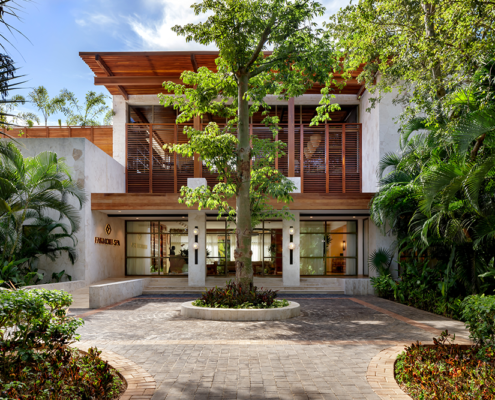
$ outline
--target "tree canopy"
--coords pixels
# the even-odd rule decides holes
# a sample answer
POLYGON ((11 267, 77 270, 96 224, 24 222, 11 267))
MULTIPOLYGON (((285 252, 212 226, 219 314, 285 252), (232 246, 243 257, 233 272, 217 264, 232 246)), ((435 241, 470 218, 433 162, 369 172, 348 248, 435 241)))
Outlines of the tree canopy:
POLYGON ((335 62, 331 45, 313 20, 326 11, 318 2, 307 0, 205 0, 192 6, 196 15, 207 14, 206 21, 174 27, 174 31, 192 41, 205 45, 215 44, 220 52, 215 71, 202 66, 197 72, 185 71, 181 76, 183 84, 165 82, 164 87, 174 95, 160 95, 161 104, 179 109, 178 124, 208 114, 225 117, 227 122, 223 128, 212 122, 203 130, 189 127, 184 130, 190 138, 189 144, 172 146, 172 150, 191 157, 196 152, 210 171, 219 172, 220 183, 211 189, 203 187, 195 189, 182 188, 183 201, 190 206, 194 204, 226 212, 236 219, 236 279, 244 286, 252 285, 251 236, 253 225, 261 219, 275 215, 291 218, 287 210, 277 211, 267 205, 270 197, 286 203, 290 202, 294 184, 273 167, 274 158, 282 156, 285 144, 278 142, 249 136, 249 117, 261 110, 265 118, 261 121, 276 134, 278 118, 270 116, 266 96, 273 95, 285 100, 302 94, 316 82, 327 86, 314 123, 326 119, 329 110, 339 106, 330 104, 331 94, 328 88, 334 81, 331 74, 335 62), (236 198, 236 209, 229 208, 228 199, 236 198))
POLYGON ((363 0, 342 9, 325 25, 329 39, 337 42, 338 56, 344 58, 343 67, 346 71, 354 70, 364 63, 364 68, 358 79, 366 83, 367 90, 375 94, 374 100, 379 98, 379 94, 396 88, 399 92, 398 100, 402 99, 407 108, 402 117, 405 121, 412 116, 426 112, 430 117, 432 123, 439 114, 439 108, 446 104, 442 101, 460 85, 471 81, 475 71, 491 59, 495 45, 495 3, 491 1, 465 0, 460 1, 444 0, 363 0))

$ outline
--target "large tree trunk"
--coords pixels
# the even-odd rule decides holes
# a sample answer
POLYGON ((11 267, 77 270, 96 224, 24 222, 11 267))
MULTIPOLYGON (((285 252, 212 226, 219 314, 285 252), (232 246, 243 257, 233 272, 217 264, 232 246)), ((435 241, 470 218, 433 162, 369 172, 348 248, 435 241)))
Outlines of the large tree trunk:
MULTIPOLYGON (((435 12, 435 5, 430 3, 422 3, 422 7, 424 11, 424 18, 425 30, 426 36, 432 40, 435 40, 434 16, 435 12)), ((446 96, 446 91, 442 81, 443 79, 440 63, 436 63, 433 67, 432 72, 433 77, 436 82, 437 88, 437 94, 438 98, 442 98, 446 96)))
POLYGON ((249 106, 248 101, 243 98, 247 91, 249 78, 247 74, 241 74, 239 77, 239 103, 238 114, 239 118, 238 125, 238 152, 237 169, 241 183, 239 189, 236 199, 236 245, 235 254, 236 276, 236 282, 241 284, 244 289, 250 289, 253 284, 253 273, 251 257, 252 256, 251 245, 251 225, 250 194, 250 143, 249 120, 249 106))

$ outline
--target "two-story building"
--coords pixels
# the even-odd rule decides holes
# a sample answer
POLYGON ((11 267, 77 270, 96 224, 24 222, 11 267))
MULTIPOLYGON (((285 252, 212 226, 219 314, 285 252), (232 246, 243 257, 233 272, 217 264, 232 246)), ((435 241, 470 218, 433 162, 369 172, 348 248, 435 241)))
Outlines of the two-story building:
MULTIPOLYGON (((84 259, 77 276, 91 283, 100 279, 125 275, 154 278, 155 286, 165 287, 177 277, 189 287, 203 287, 224 281, 234 274, 235 225, 219 218, 215 210, 197 210, 178 203, 181 186, 215 185, 217 177, 205 167, 198 157, 183 157, 163 149, 163 145, 188 141, 183 129, 185 124, 199 128, 212 120, 221 125, 226 122, 208 114, 180 126, 175 123, 176 111, 160 105, 156 94, 163 93, 163 81, 180 82, 180 74, 185 70, 196 70, 203 65, 214 69, 217 52, 206 51, 188 52, 137 52, 79 53, 94 75, 94 85, 104 86, 113 97, 114 116, 111 157, 88 143, 82 151, 85 165, 83 177, 90 200, 85 211, 86 229, 79 243, 84 259)), ((352 78, 343 89, 335 92, 341 110, 332 113, 330 122, 316 126, 309 126, 320 100, 320 88, 316 87, 299 97, 282 102, 275 97, 266 100, 280 120, 280 130, 276 139, 262 123, 260 114, 252 117, 250 127, 252 135, 284 141, 287 145, 286 156, 278 159, 274 166, 295 182, 298 189, 290 206, 295 221, 269 220, 254 228, 252 246, 255 281, 276 287, 295 288, 302 286, 339 286, 348 293, 368 293, 368 253, 375 248, 389 245, 394 238, 383 235, 369 219, 369 202, 377 188, 376 168, 381 157, 398 148, 397 126, 393 121, 400 111, 386 94, 379 104, 368 112, 370 96, 363 85, 352 78)), ((63 143, 63 151, 71 163, 75 150, 63 143)))

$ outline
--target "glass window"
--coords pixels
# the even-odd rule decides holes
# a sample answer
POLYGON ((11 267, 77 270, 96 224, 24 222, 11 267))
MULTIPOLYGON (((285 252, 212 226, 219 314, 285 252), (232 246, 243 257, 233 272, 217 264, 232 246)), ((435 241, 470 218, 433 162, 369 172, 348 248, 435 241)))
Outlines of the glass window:
POLYGON ((301 275, 356 275, 357 271, 357 221, 301 221, 300 248, 300 271, 301 275))
POLYGON ((188 249, 188 241, 187 220, 180 221, 128 221, 126 224, 126 271, 127 275, 187 275, 189 258, 188 249))
MULTIPOLYGON (((251 245, 253 268, 253 274, 260 276, 282 275, 282 221, 266 221, 253 229, 252 243, 251 245)), ((235 275, 235 260, 234 253, 236 246, 235 223, 225 221, 211 220, 206 223, 207 230, 206 237, 207 265, 207 275, 235 275)))

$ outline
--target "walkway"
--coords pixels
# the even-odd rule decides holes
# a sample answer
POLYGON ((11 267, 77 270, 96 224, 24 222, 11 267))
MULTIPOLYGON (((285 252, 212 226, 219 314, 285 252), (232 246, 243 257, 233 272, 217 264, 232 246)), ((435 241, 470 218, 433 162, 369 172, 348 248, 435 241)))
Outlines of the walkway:
POLYGON ((157 388, 152 399, 339 399, 381 399, 365 378, 370 360, 382 350, 395 345, 405 345, 417 341, 428 342, 443 329, 456 332, 459 338, 468 339, 462 323, 370 296, 352 298, 345 296, 287 296, 301 304, 302 316, 290 320, 267 322, 226 322, 185 319, 180 316, 180 306, 187 296, 157 297, 143 296, 105 310, 71 310, 85 319, 85 325, 79 331, 82 337, 81 347, 92 346, 119 354, 136 363, 154 377, 157 388))

